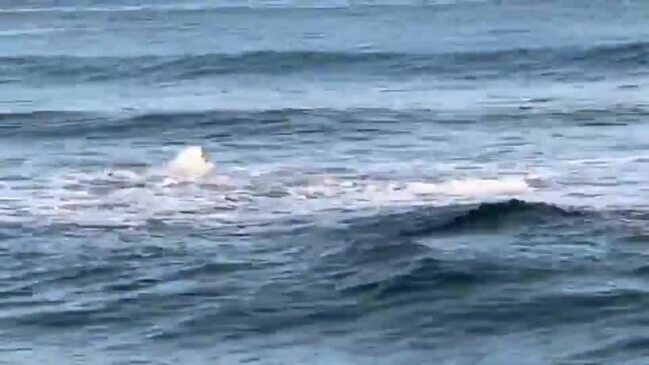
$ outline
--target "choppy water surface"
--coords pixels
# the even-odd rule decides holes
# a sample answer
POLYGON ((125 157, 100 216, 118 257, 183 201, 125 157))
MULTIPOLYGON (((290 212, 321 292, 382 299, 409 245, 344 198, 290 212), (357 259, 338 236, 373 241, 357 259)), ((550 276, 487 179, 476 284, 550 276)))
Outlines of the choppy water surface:
POLYGON ((119 2, 4 2, 0 11, 0 364, 644 364, 649 356, 649 287, 645 281, 649 272, 649 141, 648 116, 649 6, 641 1, 560 1, 354 2, 299 2, 169 1, 150 3, 123 0, 119 2), (217 168, 197 180, 170 174, 167 163, 188 145, 202 145, 217 168))

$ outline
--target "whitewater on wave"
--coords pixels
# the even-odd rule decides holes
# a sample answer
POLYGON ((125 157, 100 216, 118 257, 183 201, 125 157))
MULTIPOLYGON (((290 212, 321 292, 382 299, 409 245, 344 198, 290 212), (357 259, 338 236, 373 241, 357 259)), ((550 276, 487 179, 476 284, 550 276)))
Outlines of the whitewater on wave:
POLYGON ((9 182, 0 187, 1 200, 0 221, 13 221, 111 226, 140 226, 153 219, 171 223, 178 222, 212 226, 263 219, 280 219, 301 214, 312 215, 320 212, 403 206, 440 205, 483 200, 526 196, 535 191, 527 176, 505 176, 498 178, 466 178, 437 181, 373 178, 356 171, 338 175, 329 173, 295 169, 290 173, 280 168, 262 171, 251 167, 234 169, 217 168, 204 147, 190 146, 181 150, 168 162, 143 168, 130 168, 126 165, 110 169, 90 171, 72 167, 60 170, 44 179, 34 177, 33 180, 9 182))

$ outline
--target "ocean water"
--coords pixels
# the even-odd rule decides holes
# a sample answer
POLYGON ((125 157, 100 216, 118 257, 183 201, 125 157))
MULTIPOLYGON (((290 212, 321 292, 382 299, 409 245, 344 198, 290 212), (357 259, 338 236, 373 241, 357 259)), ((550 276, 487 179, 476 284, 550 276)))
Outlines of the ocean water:
POLYGON ((87 364, 646 364, 649 358, 649 3, 640 0, 360 1, 91 0, 7 1, 0 2, 0 365, 87 364), (207 175, 191 178, 171 172, 168 163, 189 146, 202 146, 215 166, 207 175))

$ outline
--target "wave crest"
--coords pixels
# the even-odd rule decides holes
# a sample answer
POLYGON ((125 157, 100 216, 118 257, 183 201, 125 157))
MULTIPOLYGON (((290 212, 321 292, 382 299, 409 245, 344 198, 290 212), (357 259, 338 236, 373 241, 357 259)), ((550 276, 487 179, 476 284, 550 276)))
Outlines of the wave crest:
POLYGON ((553 70, 552 75, 561 77, 574 75, 570 67, 577 68, 583 73, 583 68, 620 70, 642 68, 649 52, 649 42, 631 42, 625 43, 592 46, 587 48, 564 47, 560 48, 523 48, 447 53, 354 52, 338 51, 316 51, 306 50, 280 51, 262 50, 231 54, 219 53, 162 56, 146 55, 130 57, 106 56, 93 57, 73 56, 22 56, 0 57, 0 68, 4 69, 6 77, 0 76, 0 82, 14 82, 32 79, 41 81, 45 79, 64 82, 146 79, 156 81, 188 80, 211 76, 237 74, 264 74, 273 75, 303 72, 349 72, 380 75, 429 74, 454 78, 493 78, 524 71, 527 76, 543 77, 545 70, 553 70), (556 74, 556 69, 566 69, 560 76, 556 74))
POLYGON ((471 209, 453 217, 434 229, 441 232, 456 232, 470 230, 496 229, 509 224, 518 224, 527 223, 531 221, 541 222, 550 219, 559 219, 563 217, 568 217, 584 214, 579 211, 570 211, 551 204, 530 202, 516 199, 512 199, 504 202, 481 204, 475 208, 471 209))

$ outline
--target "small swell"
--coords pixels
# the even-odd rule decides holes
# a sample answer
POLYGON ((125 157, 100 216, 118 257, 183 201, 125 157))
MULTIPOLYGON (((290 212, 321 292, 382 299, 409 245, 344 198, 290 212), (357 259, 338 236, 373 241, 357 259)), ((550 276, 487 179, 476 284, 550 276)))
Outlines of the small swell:
MULTIPOLYGON (((649 42, 635 42, 607 45, 599 45, 580 48, 574 47, 552 48, 515 48, 476 52, 432 53, 370 52, 293 50, 289 51, 262 50, 239 53, 214 53, 182 55, 100 56, 22 56, 0 57, 0 69, 6 70, 0 78, 0 83, 49 80, 55 82, 96 82, 116 80, 143 80, 157 82, 188 80, 211 76, 239 74, 258 74, 277 75, 304 72, 322 72, 389 75, 419 74, 426 73, 449 77, 476 78, 510 77, 512 73, 524 72, 529 76, 543 76, 545 71, 568 67, 583 69, 608 69, 621 70, 642 68, 649 61, 649 42)), ((553 76, 564 77, 570 74, 553 76)))
POLYGON ((345 247, 323 258, 322 265, 334 267, 354 267, 350 272, 341 273, 339 280, 343 293, 355 295, 369 295, 376 299, 384 299, 404 295, 428 295, 438 290, 459 289, 490 282, 508 280, 514 277, 518 280, 547 274, 554 269, 549 266, 527 261, 491 260, 489 254, 477 259, 445 260, 425 245, 420 244, 418 239, 451 234, 460 237, 470 232, 491 232, 508 227, 527 227, 531 225, 570 220, 565 224, 575 224, 570 218, 580 218, 588 213, 581 211, 571 211, 549 204, 528 202, 514 199, 508 201, 467 206, 456 206, 429 208, 411 212, 400 213, 358 221, 343 234, 347 242, 345 247))
POLYGON ((436 227, 436 230, 442 232, 456 232, 479 229, 497 229, 509 223, 521 223, 533 221, 540 221, 550 219, 558 219, 580 215, 584 213, 577 211, 569 211, 553 205, 542 203, 531 203, 515 199, 513 199, 505 202, 493 203, 486 203, 455 216, 444 223, 436 227))
POLYGON ((349 287, 344 291, 348 294, 371 294, 374 299, 386 299, 406 294, 410 294, 420 292, 425 292, 436 289, 441 290, 447 290, 451 287, 466 286, 474 285, 487 280, 486 271, 471 269, 462 269, 458 267, 451 267, 443 262, 432 258, 425 258, 416 261, 408 270, 380 280, 376 281, 367 282, 349 287))
POLYGON ((473 205, 454 205, 443 207, 427 207, 410 211, 372 217, 348 223, 356 230, 369 233, 373 236, 393 237, 399 237, 403 238, 445 234, 463 234, 471 232, 480 232, 495 231, 509 227, 519 227, 583 216, 588 213, 577 210, 568 210, 551 204, 530 202, 516 199, 511 199, 506 201, 473 205))

